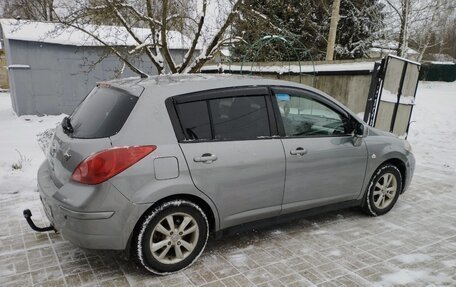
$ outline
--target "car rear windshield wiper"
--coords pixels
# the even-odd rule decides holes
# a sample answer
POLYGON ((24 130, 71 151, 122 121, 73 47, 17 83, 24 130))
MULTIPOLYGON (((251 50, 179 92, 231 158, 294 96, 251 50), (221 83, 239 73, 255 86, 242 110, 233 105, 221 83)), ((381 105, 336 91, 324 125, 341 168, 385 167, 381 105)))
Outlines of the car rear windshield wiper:
POLYGON ((69 117, 65 117, 62 122, 62 127, 64 131, 66 134, 70 134, 74 131, 69 117))

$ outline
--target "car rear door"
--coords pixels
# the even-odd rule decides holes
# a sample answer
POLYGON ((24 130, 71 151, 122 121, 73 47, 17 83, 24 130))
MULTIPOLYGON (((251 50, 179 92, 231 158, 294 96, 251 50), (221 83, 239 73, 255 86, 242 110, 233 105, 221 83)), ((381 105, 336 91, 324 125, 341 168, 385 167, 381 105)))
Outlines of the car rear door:
POLYGON ((364 179, 367 161, 367 149, 364 141, 356 142, 351 134, 351 117, 341 108, 327 99, 315 93, 295 88, 273 88, 273 101, 277 117, 286 158, 286 179, 283 204, 283 213, 291 212, 327 204, 356 199, 360 193, 364 179))
POLYGON ((285 176, 285 160, 281 140, 273 137, 277 132, 270 99, 268 88, 254 87, 247 87, 210 91, 197 94, 174 97, 174 106, 179 122, 181 133, 178 137, 190 171, 192 179, 196 187, 211 198, 217 207, 223 228, 249 221, 264 218, 280 214, 285 176))

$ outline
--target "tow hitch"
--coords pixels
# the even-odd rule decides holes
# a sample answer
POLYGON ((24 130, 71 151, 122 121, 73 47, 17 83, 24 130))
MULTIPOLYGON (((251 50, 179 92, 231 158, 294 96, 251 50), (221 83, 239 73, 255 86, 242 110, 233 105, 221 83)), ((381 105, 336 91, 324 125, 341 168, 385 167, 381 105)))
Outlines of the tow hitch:
POLYGON ((41 228, 42 227, 37 227, 34 223, 31 218, 32 214, 30 210, 29 209, 25 209, 23 212, 23 214, 26 220, 29 225, 34 231, 41 232, 53 231, 57 232, 53 226, 51 224, 50 226, 41 228))

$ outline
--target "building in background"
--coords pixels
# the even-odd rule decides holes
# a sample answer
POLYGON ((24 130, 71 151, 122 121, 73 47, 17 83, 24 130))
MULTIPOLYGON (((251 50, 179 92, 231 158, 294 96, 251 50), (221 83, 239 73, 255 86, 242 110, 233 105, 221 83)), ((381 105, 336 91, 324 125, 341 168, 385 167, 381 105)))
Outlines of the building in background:
MULTIPOLYGON (((137 76, 116 56, 105 46, 82 31, 64 27, 55 23, 24 21, 9 19, 0 19, 0 37, 5 54, 9 77, 9 86, 14 111, 19 115, 32 115, 71 113, 95 85, 99 81, 132 76, 137 76)), ((120 46, 130 50, 137 43, 123 28, 114 26, 93 26, 99 37, 113 46, 120 46)), ((183 58, 191 43, 189 38, 176 31, 168 31, 168 46, 173 57, 178 61, 183 58)), ((132 61, 143 71, 149 74, 156 74, 156 69, 145 55, 135 57, 132 61)), ((145 38, 151 32, 147 29, 142 29, 145 38)))

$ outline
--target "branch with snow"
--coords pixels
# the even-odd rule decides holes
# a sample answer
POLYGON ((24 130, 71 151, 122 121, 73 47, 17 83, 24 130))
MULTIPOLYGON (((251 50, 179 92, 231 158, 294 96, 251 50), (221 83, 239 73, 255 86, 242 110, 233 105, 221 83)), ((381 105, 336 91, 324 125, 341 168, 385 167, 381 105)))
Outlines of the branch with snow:
POLYGON ((243 0, 237 0, 233 6, 224 23, 213 38, 209 44, 200 54, 190 66, 185 68, 182 72, 194 73, 199 72, 202 67, 208 60, 212 58, 214 54, 223 42, 223 36, 226 30, 232 23, 235 18, 238 14, 243 0))

